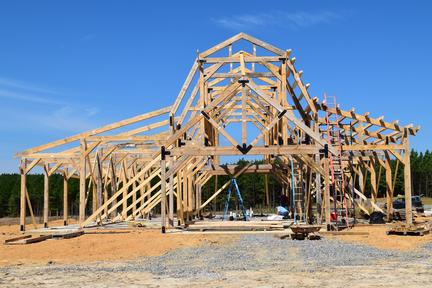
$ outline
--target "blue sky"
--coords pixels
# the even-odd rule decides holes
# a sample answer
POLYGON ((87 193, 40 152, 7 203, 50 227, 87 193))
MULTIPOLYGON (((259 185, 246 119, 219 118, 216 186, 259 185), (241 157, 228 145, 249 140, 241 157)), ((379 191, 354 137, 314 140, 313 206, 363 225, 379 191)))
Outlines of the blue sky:
POLYGON ((388 121, 399 119, 401 124, 412 123, 423 126, 418 136, 411 140, 412 147, 418 150, 431 149, 431 86, 432 48, 432 1, 264 1, 216 1, 210 2, 196 1, 0 1, 0 172, 17 172, 17 160, 12 157, 16 152, 88 129, 172 104, 191 66, 197 50, 202 51, 241 31, 245 32, 283 49, 292 48, 298 70, 304 70, 303 80, 311 83, 310 93, 321 98, 324 93, 335 94, 343 108, 356 107, 357 113, 370 112, 372 116, 384 115, 388 121))

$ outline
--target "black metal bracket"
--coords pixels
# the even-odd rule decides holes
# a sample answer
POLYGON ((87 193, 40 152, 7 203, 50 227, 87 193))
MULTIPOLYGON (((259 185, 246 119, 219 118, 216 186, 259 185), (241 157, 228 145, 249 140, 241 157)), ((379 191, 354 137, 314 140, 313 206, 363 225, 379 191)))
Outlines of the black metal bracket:
POLYGON ((204 111, 201 111, 201 114, 208 120, 210 120, 210 116, 204 111))
POLYGON ((286 114, 287 110, 285 109, 278 114, 278 118, 280 119, 286 114))
POLYGON ((243 143, 242 146, 238 145, 235 147, 241 152, 245 155, 246 154, 251 150, 253 146, 252 145, 248 145, 248 147, 246 143, 243 143))
POLYGON ((165 160, 167 155, 170 155, 171 153, 171 152, 166 150, 165 146, 161 146, 161 160, 165 160))
POLYGON ((328 158, 329 154, 328 144, 325 144, 324 147, 324 149, 321 149, 320 148, 319 153, 324 154, 324 157, 327 158, 328 158))
POLYGON ((238 83, 242 84, 242 87, 245 87, 245 84, 250 82, 249 81, 248 79, 240 79, 239 78, 238 83))
POLYGON ((178 139, 177 142, 177 146, 180 147, 181 147, 186 145, 187 144, 180 139, 178 139))

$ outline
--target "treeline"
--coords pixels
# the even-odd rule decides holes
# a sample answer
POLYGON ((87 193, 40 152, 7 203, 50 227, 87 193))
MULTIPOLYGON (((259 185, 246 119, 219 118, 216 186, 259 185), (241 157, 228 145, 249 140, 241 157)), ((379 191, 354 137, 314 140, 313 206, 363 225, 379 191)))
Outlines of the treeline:
MULTIPOLYGON (((423 195, 428 197, 432 197, 432 152, 427 151, 424 153, 412 151, 411 159, 412 186, 414 195, 423 195)), ((0 174, 0 217, 17 217, 19 214, 20 196, 20 174, 0 174)), ((265 205, 264 181, 264 175, 256 174, 245 174, 236 179, 243 197, 246 207, 261 207, 265 205)), ((39 174, 32 174, 27 176, 27 187, 35 215, 42 215, 43 207, 43 175, 39 174)), ((62 215, 63 199, 63 176, 54 174, 50 178, 49 184, 50 192, 49 202, 50 208, 50 215, 62 215)), ((79 180, 70 178, 68 186, 69 192, 69 215, 77 215, 79 202, 79 180)), ((270 207, 278 206, 281 192, 281 187, 274 177, 269 176, 269 189, 270 207)), ((398 170, 395 185, 395 195, 404 193, 403 165, 398 165, 394 162, 391 164, 394 171, 398 166, 398 170)), ((202 189, 203 195, 203 199, 207 199, 215 190, 215 176, 202 189)), ((386 190, 385 175, 384 171, 379 174, 378 197, 385 197, 386 190)), ((226 191, 223 191, 215 202, 214 200, 210 207, 222 211, 225 200, 226 191)), ((218 176, 218 188, 229 180, 229 176, 218 176)), ((238 160, 237 165, 246 165, 247 161, 243 160, 238 160)), ((370 191, 370 182, 367 178, 366 187, 366 191, 370 191)), ((256 161, 256 165, 262 162, 256 161)))

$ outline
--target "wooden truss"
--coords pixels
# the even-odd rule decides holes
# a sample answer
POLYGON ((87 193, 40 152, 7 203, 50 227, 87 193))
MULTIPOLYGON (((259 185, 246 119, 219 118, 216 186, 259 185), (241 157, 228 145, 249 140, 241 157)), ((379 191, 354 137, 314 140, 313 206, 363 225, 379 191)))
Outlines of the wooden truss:
POLYGON ((199 54, 196 59, 173 105, 17 153, 21 160, 21 231, 25 229, 26 212, 33 214, 26 186, 26 175, 36 166, 43 167, 45 179, 43 220, 47 227, 49 218, 49 176, 56 172, 64 176, 64 224, 68 223, 68 199, 67 183, 70 178, 80 179, 79 210, 79 222, 82 227, 116 221, 125 221, 146 215, 156 206, 160 207, 163 228, 185 224, 194 217, 200 216, 201 211, 230 184, 225 182, 207 199, 202 199, 201 189, 211 178, 220 175, 238 176, 244 173, 257 173, 272 174, 287 189, 296 184, 306 186, 304 214, 312 215, 312 201, 317 203, 316 220, 321 224, 321 217, 329 224, 331 202, 339 200, 331 198, 328 154, 337 154, 340 148, 347 159, 343 168, 346 184, 355 177, 360 185, 339 188, 348 200, 354 200, 348 191, 355 190, 359 205, 368 200, 378 210, 376 203, 379 174, 384 170, 387 186, 387 214, 390 220, 392 209, 392 199, 397 169, 391 169, 390 160, 395 158, 404 168, 407 223, 411 221, 411 196, 409 136, 417 134, 419 127, 399 125, 397 121, 388 122, 382 117, 371 117, 369 113, 359 114, 354 111, 328 106, 317 98, 312 98, 308 91, 309 85, 302 80, 303 71, 297 69, 290 50, 282 50, 246 34, 240 33, 199 54), (262 155, 264 165, 248 165, 244 167, 226 166, 220 164, 220 155, 262 155), (328 144, 325 115, 337 115, 341 129, 342 148, 328 144), (365 198, 366 173, 370 174, 372 200, 365 198), (296 177, 292 177, 289 165, 291 158, 296 164, 296 177))

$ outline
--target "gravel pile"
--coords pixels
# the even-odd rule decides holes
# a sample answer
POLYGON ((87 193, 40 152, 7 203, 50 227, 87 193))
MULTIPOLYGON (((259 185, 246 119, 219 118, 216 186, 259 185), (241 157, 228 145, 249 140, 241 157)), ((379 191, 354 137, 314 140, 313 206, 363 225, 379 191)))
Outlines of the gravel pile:
POLYGON ((426 245, 423 250, 416 252, 402 252, 383 250, 361 245, 351 244, 336 240, 324 239, 317 241, 300 241, 284 240, 268 235, 247 235, 228 245, 217 245, 209 243, 196 247, 178 249, 156 257, 148 257, 135 261, 131 261, 113 265, 105 262, 93 265, 54 265, 46 267, 44 272, 93 272, 97 273, 142 272, 149 272, 158 277, 222 279, 226 271, 250 271, 270 269, 274 271, 287 271, 310 272, 320 271, 337 266, 357 266, 366 265, 386 260, 386 265, 392 265, 396 266, 407 261, 432 261, 432 244, 426 245))

